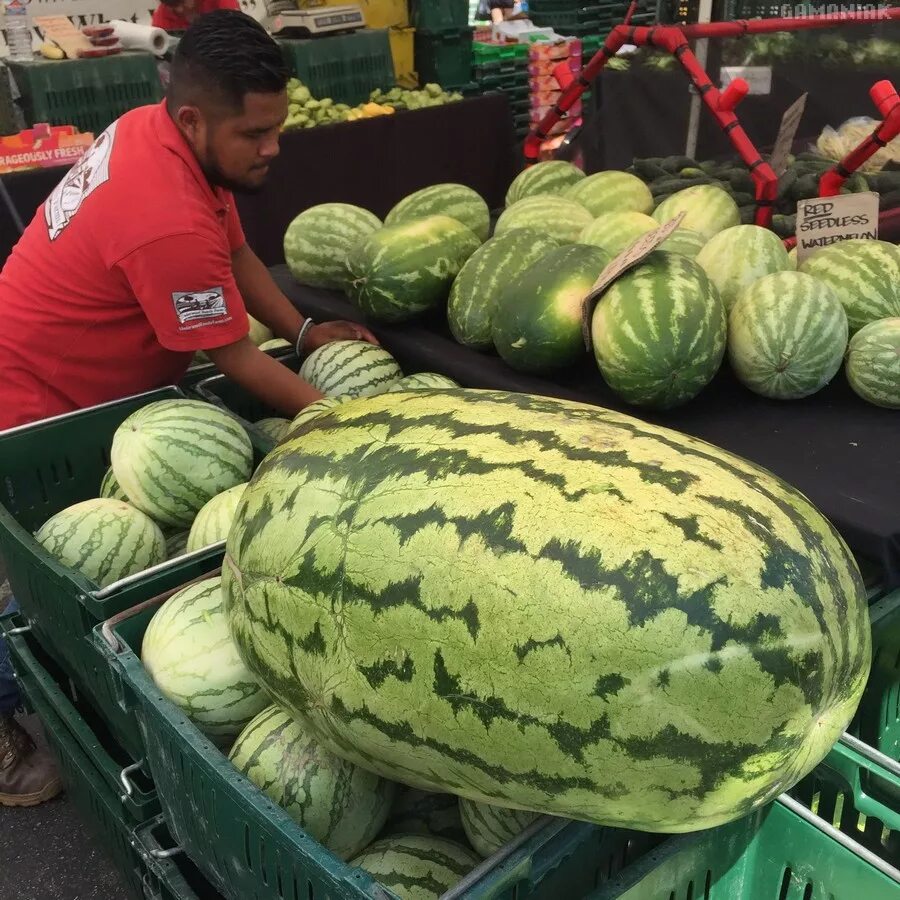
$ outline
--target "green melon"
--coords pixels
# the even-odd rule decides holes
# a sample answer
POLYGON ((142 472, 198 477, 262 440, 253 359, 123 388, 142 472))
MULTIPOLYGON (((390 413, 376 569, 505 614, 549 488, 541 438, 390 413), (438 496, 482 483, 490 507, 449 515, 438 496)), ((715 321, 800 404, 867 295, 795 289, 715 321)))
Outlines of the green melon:
POLYGON ((847 317, 836 295, 826 283, 801 272, 785 271, 766 276, 753 283, 740 294, 729 316, 729 354, 732 366, 739 380, 756 393, 775 399, 797 399, 813 394, 830 382, 839 369, 847 347, 848 333, 847 317))
POLYGON ((101 498, 122 500, 127 502, 128 499, 115 476, 111 466, 105 474, 101 482, 99 493, 101 498))
POLYGON ((641 179, 629 173, 617 171, 604 171, 574 182, 563 192, 563 196, 574 200, 582 205, 596 218, 611 213, 630 212, 649 214, 654 206, 653 197, 649 188, 641 179))
POLYGON ((582 303, 610 259, 609 255, 600 248, 574 243, 548 252, 513 280, 499 296, 493 319, 492 334, 496 349, 507 364, 520 371, 540 372, 570 365, 585 353, 582 325, 582 303))
POLYGON ((267 437, 276 443, 284 436, 291 423, 289 419, 278 417, 270 417, 259 420, 254 423, 255 427, 267 437))
POLYGON ((435 215, 426 218, 381 229, 355 247, 348 257, 349 282, 348 294, 352 302, 366 315, 381 321, 396 322, 407 320, 441 303, 447 298, 453 281, 467 260, 482 243, 470 229, 449 216, 435 215))
POLYGON ((293 349, 291 344, 286 340, 279 338, 274 338, 259 345, 259 349, 265 352, 269 352, 279 350, 286 350, 293 349))
POLYGON ((460 798, 459 802, 462 824, 469 841, 478 854, 486 858, 491 856, 515 838, 539 817, 537 813, 507 808, 460 798))
POLYGON ((166 538, 166 559, 170 560, 183 555, 187 552, 187 543, 190 532, 187 530, 175 531, 166 538))
POLYGON ((240 734, 232 747, 229 758, 236 768, 277 804, 314 839, 344 860, 354 857, 375 839, 385 822, 390 811, 396 788, 395 784, 341 759, 325 750, 303 730, 302 726, 276 706, 270 706, 253 719, 240 734))
POLYGON ((298 413, 292 421, 287 429, 283 439, 286 439, 294 434, 298 428, 300 428, 318 416, 323 414, 331 410, 345 402, 349 398, 343 397, 325 397, 307 406, 298 413))
POLYGON ((464 346, 482 350, 492 347, 491 332, 494 312, 498 298, 512 278, 543 256, 546 252, 560 245, 557 240, 541 231, 528 228, 515 228, 493 238, 476 251, 468 260, 453 283, 448 302, 448 321, 451 332, 457 341, 464 346))
POLYGON ((188 553, 226 540, 239 504, 247 485, 246 483, 235 486, 211 499, 199 511, 190 529, 186 547, 188 553))
POLYGON ((456 388, 460 386, 452 379, 438 373, 425 372, 405 376, 388 388, 387 393, 392 393, 410 391, 456 388))
POLYGON ((490 225, 490 213, 486 201, 474 190, 461 184, 445 183, 424 188, 406 197, 393 207, 385 219, 385 225, 390 226, 413 221, 435 215, 447 215, 469 228, 482 242, 488 239, 490 225))
POLYGON ((644 234, 659 227, 659 223, 650 216, 639 212, 625 212, 604 213, 584 228, 578 238, 579 243, 599 246, 612 256, 615 256, 644 234))
POLYGON ((585 208, 573 200, 551 196, 536 196, 521 200, 506 209, 496 223, 494 234, 498 236, 515 229, 527 228, 545 233, 560 243, 574 243, 582 231, 592 222, 593 218, 585 208))
POLYGON ((719 232, 741 223, 740 212, 732 197, 723 189, 713 185, 697 185, 677 192, 665 200, 653 211, 652 215, 660 224, 664 224, 682 212, 687 213, 682 221, 681 227, 697 232, 707 240, 719 232))
POLYGON ((879 320, 863 327, 851 339, 847 356, 846 372, 851 388, 862 398, 873 404, 890 409, 900 409, 900 316, 879 320))
POLYGON ((692 259, 696 258, 707 242, 704 235, 686 228, 678 228, 658 249, 671 253, 677 253, 692 259))
POLYGON ((362 341, 348 341, 331 342, 313 351, 301 365, 299 376, 328 397, 334 398, 367 396, 380 393, 403 377, 403 373, 393 356, 381 347, 362 341))
POLYGON ((346 265, 349 252, 368 236, 382 227, 381 221, 369 211, 353 205, 338 203, 328 203, 315 206, 298 215, 290 224, 284 236, 284 256, 291 274, 300 283, 324 288, 345 289, 348 279, 346 265))
POLYGON ((459 799, 452 794, 428 792, 400 785, 393 805, 382 833, 383 837, 404 834, 418 834, 444 838, 466 844, 467 838, 462 824, 459 799))
POLYGON ((603 294, 593 313, 592 336, 595 358, 605 380, 616 393, 630 404, 665 409, 681 405, 696 396, 712 379, 718 370, 724 355, 727 331, 725 310, 714 286, 698 264, 683 255, 656 251, 637 266, 624 274, 603 294))
POLYGON ((506 206, 509 207, 523 199, 539 195, 548 195, 559 196, 570 186, 584 179, 584 173, 569 162, 556 160, 538 163, 523 170, 512 183, 506 195, 506 206))

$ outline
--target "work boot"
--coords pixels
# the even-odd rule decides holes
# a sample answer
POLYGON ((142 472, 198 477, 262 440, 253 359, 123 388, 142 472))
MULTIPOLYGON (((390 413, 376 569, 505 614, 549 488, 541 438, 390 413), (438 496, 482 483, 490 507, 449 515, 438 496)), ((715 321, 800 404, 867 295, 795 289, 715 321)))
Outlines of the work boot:
POLYGON ((56 766, 48 751, 37 747, 28 733, 12 716, 0 716, 0 806, 33 806, 51 799, 61 792, 62 787, 56 766))

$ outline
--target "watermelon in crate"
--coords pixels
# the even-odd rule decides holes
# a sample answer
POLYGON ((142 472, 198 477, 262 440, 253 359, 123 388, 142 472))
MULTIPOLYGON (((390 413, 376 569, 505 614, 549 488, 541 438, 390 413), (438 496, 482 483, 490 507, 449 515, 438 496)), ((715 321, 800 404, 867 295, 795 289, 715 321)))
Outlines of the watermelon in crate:
POLYGON ((363 341, 344 340, 330 343, 318 348, 309 355, 300 367, 299 376, 328 397, 353 397, 368 396, 382 392, 404 377, 401 369, 390 353, 382 348, 363 341))

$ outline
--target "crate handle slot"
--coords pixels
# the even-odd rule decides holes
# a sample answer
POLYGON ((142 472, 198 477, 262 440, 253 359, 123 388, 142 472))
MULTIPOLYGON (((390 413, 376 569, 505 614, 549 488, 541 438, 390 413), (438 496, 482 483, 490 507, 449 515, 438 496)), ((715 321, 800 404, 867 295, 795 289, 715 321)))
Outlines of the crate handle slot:
POLYGON ((177 846, 169 849, 155 848, 149 849, 149 854, 156 859, 163 860, 171 858, 184 852, 184 848, 177 846))
POLYGON ((120 799, 124 802, 128 799, 132 799, 135 792, 135 787, 129 776, 134 772, 139 771, 142 767, 144 763, 143 758, 137 762, 129 765, 123 768, 120 773, 120 781, 123 786, 125 793, 120 799))
POLYGON ((6 636, 12 636, 26 634, 32 632, 32 627, 30 624, 26 624, 26 625, 14 627, 6 629, 6 636))

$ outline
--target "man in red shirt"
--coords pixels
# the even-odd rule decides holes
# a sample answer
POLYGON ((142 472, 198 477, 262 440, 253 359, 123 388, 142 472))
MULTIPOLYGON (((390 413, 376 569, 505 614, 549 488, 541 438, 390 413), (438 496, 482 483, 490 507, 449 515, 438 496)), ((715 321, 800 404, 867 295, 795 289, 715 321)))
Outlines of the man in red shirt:
POLYGON ((194 19, 203 14, 222 9, 233 10, 240 10, 238 0, 161 0, 160 4, 154 12, 152 18, 152 25, 170 31, 183 31, 187 29, 194 19))
MULTIPOLYGON (((278 147, 280 127, 287 114, 287 72, 279 49, 258 23, 239 12, 221 11, 202 17, 185 35, 173 60, 171 85, 165 102, 129 112, 106 130, 39 209, 0 274, 0 430, 179 381, 195 352, 203 349, 223 373, 289 416, 322 395, 250 342, 247 311, 304 353, 335 339, 375 340, 361 325, 337 322, 314 325, 293 308, 244 239, 231 190, 261 187, 278 147)), ((59 791, 59 781, 49 760, 35 749, 12 715, 17 698, 4 641, 0 640, 0 805, 32 805, 59 791)))

